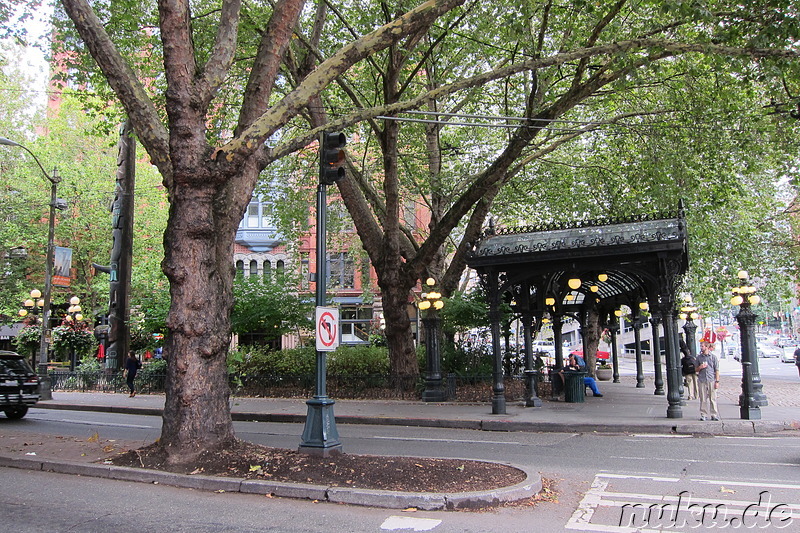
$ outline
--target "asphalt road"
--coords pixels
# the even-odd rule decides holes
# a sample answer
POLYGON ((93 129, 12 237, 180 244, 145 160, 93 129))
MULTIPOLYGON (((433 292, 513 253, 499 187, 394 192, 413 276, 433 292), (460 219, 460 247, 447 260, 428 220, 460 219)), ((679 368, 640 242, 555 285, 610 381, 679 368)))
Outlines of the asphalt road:
MULTIPOLYGON (((0 504, 5 531, 356 531, 514 532, 579 530, 588 531, 632 531, 631 527, 663 528, 677 531, 727 527, 738 527, 800 532, 800 438, 795 436, 763 437, 711 437, 545 433, 509 433, 339 424, 338 428, 346 453, 452 457, 498 460, 532 467, 556 483, 558 501, 482 512, 403 512, 237 494, 212 494, 183 489, 0 468, 0 504), (672 518, 675 506, 682 510, 672 518)), ((24 421, 0 421, 0 431, 21 430, 55 436, 87 437, 97 432, 102 438, 148 443, 160 435, 160 417, 33 409, 24 421)), ((240 438, 276 447, 297 448, 303 425, 243 422, 234 424, 240 438)))

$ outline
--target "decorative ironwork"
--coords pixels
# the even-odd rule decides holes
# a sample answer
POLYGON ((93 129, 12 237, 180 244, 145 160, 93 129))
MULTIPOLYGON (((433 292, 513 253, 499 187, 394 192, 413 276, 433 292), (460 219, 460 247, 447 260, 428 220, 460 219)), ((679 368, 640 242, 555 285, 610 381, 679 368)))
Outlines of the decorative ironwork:
POLYGON ((592 247, 606 247, 669 241, 679 241, 685 238, 685 226, 679 218, 645 220, 641 216, 642 220, 606 226, 584 226, 535 232, 519 232, 517 228, 497 230, 497 235, 487 236, 473 247, 471 257, 482 257, 536 253, 578 249, 592 247), (589 233, 590 228, 603 228, 598 232, 589 233))
POLYGON ((681 209, 674 211, 670 211, 666 210, 650 213, 639 214, 621 217, 600 217, 577 221, 572 221, 561 223, 554 222, 538 225, 532 225, 502 228, 498 228, 493 224, 483 232, 482 238, 484 237, 498 235, 507 235, 576 229, 651 221, 669 219, 682 218, 683 214, 681 209))

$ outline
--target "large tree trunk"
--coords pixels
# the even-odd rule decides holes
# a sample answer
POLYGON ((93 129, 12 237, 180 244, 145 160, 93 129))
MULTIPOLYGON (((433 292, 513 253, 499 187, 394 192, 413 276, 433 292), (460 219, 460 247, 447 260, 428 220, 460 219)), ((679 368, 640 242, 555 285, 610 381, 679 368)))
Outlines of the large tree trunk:
POLYGON ((184 189, 172 196, 169 220, 165 235, 165 255, 163 269, 170 281, 171 303, 167 324, 166 353, 169 363, 162 433, 159 443, 172 463, 186 462, 203 451, 221 449, 233 443, 234 433, 230 414, 226 359, 230 338, 230 311, 233 305, 232 286, 234 272, 231 262, 235 232, 229 221, 230 217, 215 211, 219 192, 209 179, 205 187, 178 187, 184 189))
POLYGON ((397 385, 414 385, 414 379, 419 373, 419 367, 416 355, 416 351, 411 333, 411 323, 408 313, 409 289, 398 284, 393 284, 381 287, 382 301, 387 326, 386 331, 387 343, 389 348, 390 368, 390 373, 398 379, 397 385))
POLYGON ((599 319, 599 313, 597 307, 590 307, 587 311, 586 322, 582 329, 584 337, 584 345, 586 349, 585 358, 588 375, 594 377, 596 365, 596 354, 599 344, 601 338, 602 330, 599 319))

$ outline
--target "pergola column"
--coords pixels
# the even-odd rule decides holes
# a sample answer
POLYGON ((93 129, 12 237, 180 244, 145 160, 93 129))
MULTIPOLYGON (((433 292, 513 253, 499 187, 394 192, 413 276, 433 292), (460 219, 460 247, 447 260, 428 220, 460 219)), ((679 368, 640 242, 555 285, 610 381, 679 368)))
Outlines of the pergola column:
POLYGON ((506 414, 505 390, 504 379, 503 360, 501 347, 500 300, 498 281, 496 273, 492 272, 488 277, 489 301, 490 299, 489 314, 490 327, 492 336, 493 360, 493 383, 492 414, 506 414))
POLYGON ((634 331, 635 346, 636 366, 636 388, 644 388, 644 377, 641 344, 641 330, 642 324, 640 321, 638 316, 634 316, 632 324, 634 331))
POLYGON ((670 306, 664 306, 660 311, 663 321, 664 326, 666 349, 667 395, 668 404, 667 413, 667 418, 682 418, 681 397, 681 379, 678 337, 677 312, 670 306))
POLYGON ((611 336, 612 357, 613 377, 613 383, 619 383, 619 371, 617 335, 619 331, 619 320, 615 316, 615 323, 609 327, 609 329, 611 336))
POLYGON ((651 316, 650 320, 652 331, 652 340, 655 378, 655 386, 654 395, 665 395, 664 384, 661 361, 661 350, 660 333, 661 317, 655 314, 651 316))
POLYGON ((538 396, 537 385, 538 372, 534 369, 532 349, 532 330, 533 314, 529 311, 522 313, 524 341, 526 396, 525 403, 526 407, 540 407, 543 403, 538 396))
POLYGON ((561 315, 553 315, 553 322, 552 326, 554 334, 555 368, 563 368, 563 340, 562 335, 563 323, 561 315))

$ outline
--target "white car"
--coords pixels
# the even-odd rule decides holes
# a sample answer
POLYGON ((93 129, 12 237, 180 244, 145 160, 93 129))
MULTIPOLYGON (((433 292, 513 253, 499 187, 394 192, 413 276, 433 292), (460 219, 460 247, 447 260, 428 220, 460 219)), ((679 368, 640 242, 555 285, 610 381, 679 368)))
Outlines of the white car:
POLYGON ((785 363, 795 363, 794 349, 790 348, 785 348, 781 357, 781 361, 785 363))
POLYGON ((759 357, 764 358, 769 358, 773 357, 778 358, 782 356, 783 350, 773 344, 759 343, 757 346, 757 352, 759 357))

